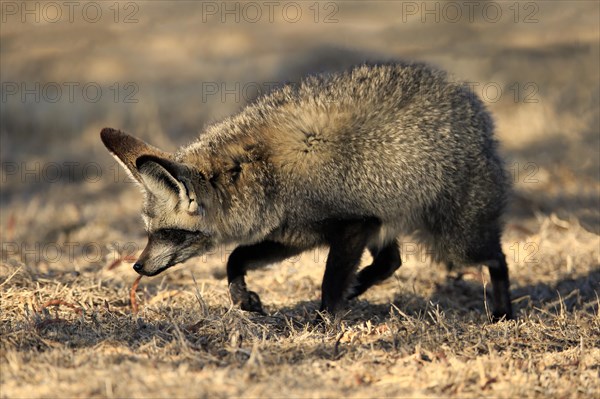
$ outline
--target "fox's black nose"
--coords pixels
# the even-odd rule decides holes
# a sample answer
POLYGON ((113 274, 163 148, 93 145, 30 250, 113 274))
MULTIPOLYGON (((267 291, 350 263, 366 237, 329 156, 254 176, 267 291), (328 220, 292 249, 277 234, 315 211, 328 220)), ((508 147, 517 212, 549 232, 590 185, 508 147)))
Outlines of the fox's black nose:
POLYGON ((133 266, 134 271, 138 272, 138 273, 143 269, 143 265, 140 263, 135 263, 133 266))

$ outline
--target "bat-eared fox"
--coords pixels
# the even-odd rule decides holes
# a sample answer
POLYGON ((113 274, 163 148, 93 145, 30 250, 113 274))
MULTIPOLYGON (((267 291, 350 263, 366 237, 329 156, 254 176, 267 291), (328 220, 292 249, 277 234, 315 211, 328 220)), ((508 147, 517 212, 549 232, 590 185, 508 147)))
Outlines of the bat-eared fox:
POLYGON ((206 128, 194 142, 173 153, 164 152, 116 129, 104 128, 100 136, 105 145, 141 187, 144 194, 143 217, 148 235, 148 244, 133 267, 139 274, 153 276, 172 266, 224 244, 238 245, 227 260, 227 276, 232 300, 244 310, 263 312, 258 295, 246 288, 245 273, 320 246, 330 247, 322 283, 321 310, 334 314, 350 299, 391 276, 401 265, 398 236, 409 234, 428 247, 434 261, 465 265, 486 264, 492 279, 494 319, 512 318, 507 264, 501 248, 502 216, 510 186, 493 135, 493 122, 480 99, 465 85, 449 81, 446 74, 419 63, 392 63, 359 66, 342 73, 311 76, 296 85, 286 85, 260 98, 238 114, 206 128), (373 264, 356 271, 365 248, 372 254, 373 264))

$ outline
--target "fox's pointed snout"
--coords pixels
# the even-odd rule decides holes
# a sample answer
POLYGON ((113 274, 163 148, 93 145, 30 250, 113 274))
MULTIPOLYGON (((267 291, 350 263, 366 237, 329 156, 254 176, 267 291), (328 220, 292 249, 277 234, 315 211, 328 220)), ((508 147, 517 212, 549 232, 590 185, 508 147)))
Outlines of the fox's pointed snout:
POLYGON ((143 269, 143 264, 136 262, 133 266, 134 271, 138 272, 136 273, 141 273, 141 272, 143 269))

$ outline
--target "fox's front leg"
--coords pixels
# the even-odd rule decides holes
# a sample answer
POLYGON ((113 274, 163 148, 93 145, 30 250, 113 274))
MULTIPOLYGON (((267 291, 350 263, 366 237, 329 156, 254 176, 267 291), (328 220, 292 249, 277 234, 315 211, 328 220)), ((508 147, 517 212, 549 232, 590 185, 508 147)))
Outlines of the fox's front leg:
POLYGON ((239 304, 242 310, 265 314, 259 296, 254 292, 247 289, 245 279, 246 271, 259 268, 285 259, 301 252, 301 250, 275 242, 269 241, 265 241, 254 245, 237 247, 231 254, 228 259, 227 268, 227 272, 230 295, 234 304, 239 304))
POLYGON ((360 262, 362 254, 369 240, 379 230, 380 222, 374 218, 334 222, 328 229, 328 238, 330 249, 326 264, 325 272, 322 285, 322 301, 320 310, 334 315, 343 305, 345 297, 353 282, 355 272, 360 262))

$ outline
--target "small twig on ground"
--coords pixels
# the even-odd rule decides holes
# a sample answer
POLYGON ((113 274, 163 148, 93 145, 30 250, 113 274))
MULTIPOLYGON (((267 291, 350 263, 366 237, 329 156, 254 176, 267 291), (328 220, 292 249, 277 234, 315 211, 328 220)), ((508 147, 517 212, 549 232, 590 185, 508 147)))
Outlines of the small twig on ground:
POLYGON ((198 286, 197 282, 193 273, 191 273, 191 274, 194 284, 196 292, 196 298, 199 304, 202 313, 206 318, 208 315, 207 308, 206 304, 203 299, 199 289, 198 286))
POLYGON ((130 299, 132 311, 133 315, 138 313, 138 307, 136 299, 136 291, 138 287, 140 281, 143 276, 139 275, 134 282, 131 288, 130 293, 130 299))
POLYGON ((120 258, 116 258, 107 268, 107 270, 111 270, 118 266, 122 263, 122 259, 120 258))
POLYGON ((120 257, 114 260, 107 268, 107 270, 111 270, 115 268, 124 262, 132 262, 136 261, 137 258, 133 256, 123 256, 125 257, 120 257))
POLYGON ((483 271, 481 272, 481 276, 483 287, 483 293, 484 307, 487 319, 488 320, 492 320, 492 316, 489 309, 488 305, 487 296, 487 281, 484 275, 483 271))
POLYGON ((17 268, 5 281, 0 284, 0 288, 9 282, 22 268, 22 266, 21 266, 17 268))
POLYGON ((339 333, 334 346, 333 356, 333 360, 338 360, 340 356, 339 346, 341 341, 345 334, 345 330, 340 333, 339 333))

